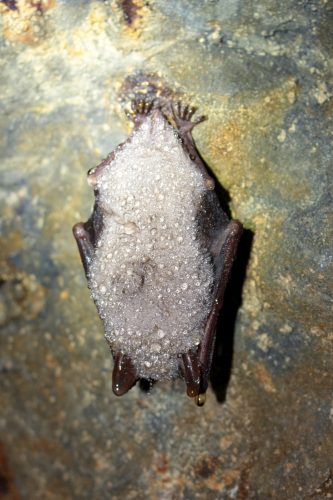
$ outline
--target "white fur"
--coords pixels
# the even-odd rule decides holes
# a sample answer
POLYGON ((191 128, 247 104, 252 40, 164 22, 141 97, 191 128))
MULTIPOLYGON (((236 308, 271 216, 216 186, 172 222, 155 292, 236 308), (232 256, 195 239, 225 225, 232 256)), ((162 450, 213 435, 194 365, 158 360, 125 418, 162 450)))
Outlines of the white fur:
POLYGON ((132 360, 140 377, 158 379, 170 378, 177 375, 179 355, 195 348, 202 338, 204 325, 212 305, 213 270, 211 261, 199 242, 196 216, 205 188, 201 174, 185 152, 174 130, 158 111, 149 116, 133 134, 131 140, 116 151, 115 157, 97 178, 101 206, 105 214, 104 227, 98 243, 94 259, 89 270, 89 286, 104 323, 105 333, 114 351, 126 353, 132 360))

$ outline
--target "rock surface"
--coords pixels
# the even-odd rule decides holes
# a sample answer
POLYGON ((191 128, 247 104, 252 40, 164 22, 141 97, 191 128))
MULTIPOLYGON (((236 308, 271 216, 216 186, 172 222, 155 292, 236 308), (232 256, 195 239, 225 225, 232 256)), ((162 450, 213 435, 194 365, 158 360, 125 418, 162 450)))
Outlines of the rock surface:
POLYGON ((332 8, 329 1, 246 2, 241 0, 184 2, 159 0, 145 2, 141 0, 97 1, 14 0, 1 2, 1 51, 0 194, 2 207, 1 230, 0 372, 1 396, 0 423, 0 493, 9 498, 60 499, 87 498, 244 499, 291 498, 295 499, 330 498, 333 494, 333 454, 332 267, 331 143, 332 139, 332 8), (183 381, 156 384, 148 395, 136 388, 120 399, 111 394, 112 363, 95 308, 91 301, 71 229, 72 223, 89 218, 93 196, 86 182, 86 171, 94 166, 128 135, 130 129, 124 113, 134 95, 147 95, 178 99, 193 103, 210 119, 194 131, 199 149, 230 196, 230 211, 247 227, 229 289, 219 332, 212 384, 205 407, 199 409, 186 397, 183 381))

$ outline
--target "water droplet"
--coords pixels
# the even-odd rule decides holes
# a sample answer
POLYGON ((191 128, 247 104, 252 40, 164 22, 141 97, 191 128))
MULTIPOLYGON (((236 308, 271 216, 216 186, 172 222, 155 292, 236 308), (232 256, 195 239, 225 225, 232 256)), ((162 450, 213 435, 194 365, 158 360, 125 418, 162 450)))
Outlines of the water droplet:
POLYGON ((160 352, 161 350, 161 346, 159 344, 155 343, 154 343, 152 344, 151 345, 151 351, 154 352, 160 352))
POLYGON ((136 224, 132 222, 129 222, 124 225, 124 230, 125 234, 130 235, 135 233, 138 229, 137 225, 136 224))

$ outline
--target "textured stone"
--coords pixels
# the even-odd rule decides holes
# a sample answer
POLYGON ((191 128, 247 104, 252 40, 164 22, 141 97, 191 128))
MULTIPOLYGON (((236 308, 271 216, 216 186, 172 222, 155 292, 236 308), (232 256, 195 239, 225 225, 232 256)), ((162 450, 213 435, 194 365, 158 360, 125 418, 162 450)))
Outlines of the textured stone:
POLYGON ((181 498, 297 498, 328 498, 332 493, 333 420, 332 301, 332 205, 330 188, 332 167, 332 11, 328 1, 211 1, 170 1, 66 2, 17 0, 0 3, 1 21, 1 120, 0 125, 1 169, 0 195, 2 204, 1 233, 0 371, 1 397, 0 422, 1 441, 0 494, 32 498, 181 498), (186 397, 183 381, 157 383, 148 394, 136 388, 120 399, 111 392, 112 361, 103 337, 102 327, 88 292, 71 229, 73 222, 88 219, 93 199, 85 174, 130 133, 124 110, 136 95, 162 96, 194 103, 209 119, 193 132, 201 153, 229 194, 231 214, 247 227, 227 295, 219 333, 211 387, 205 407, 199 409, 186 397))

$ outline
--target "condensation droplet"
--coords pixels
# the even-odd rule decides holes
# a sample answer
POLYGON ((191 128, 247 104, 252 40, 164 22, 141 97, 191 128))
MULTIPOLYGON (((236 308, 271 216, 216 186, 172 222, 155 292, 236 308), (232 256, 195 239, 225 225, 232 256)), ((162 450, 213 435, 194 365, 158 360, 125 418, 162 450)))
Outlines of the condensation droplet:
POLYGON ((161 351, 161 346, 159 344, 155 343, 154 343, 149 347, 151 347, 151 351, 153 352, 157 352, 157 353, 161 351))
POLYGON ((135 234, 133 233, 137 232, 138 228, 136 224, 132 222, 129 222, 124 225, 124 230, 125 234, 130 235, 135 234))

